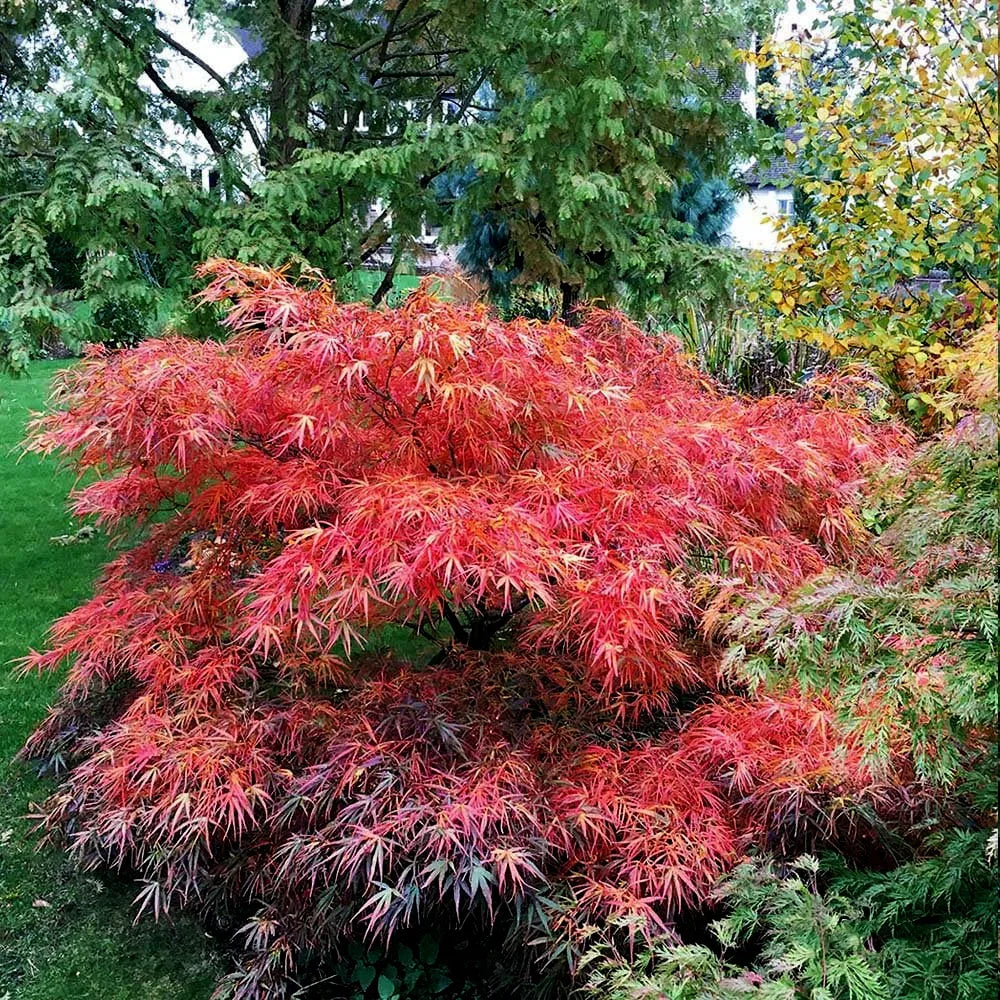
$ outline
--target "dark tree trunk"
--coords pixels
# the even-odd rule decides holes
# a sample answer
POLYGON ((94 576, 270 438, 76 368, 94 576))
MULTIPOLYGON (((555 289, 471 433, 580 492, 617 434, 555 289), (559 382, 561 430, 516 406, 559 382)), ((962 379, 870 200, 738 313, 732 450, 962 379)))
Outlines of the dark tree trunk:
POLYGON ((270 168, 280 167, 291 162, 297 150, 305 145, 297 133, 304 129, 307 122, 309 90, 308 60, 313 11, 316 0, 277 0, 278 13, 283 24, 282 36, 270 53, 272 70, 269 104, 269 125, 265 165, 270 168))
POLYGON ((579 286, 564 281, 560 286, 562 299, 561 306, 561 317, 564 323, 571 324, 574 312, 579 299, 579 286))

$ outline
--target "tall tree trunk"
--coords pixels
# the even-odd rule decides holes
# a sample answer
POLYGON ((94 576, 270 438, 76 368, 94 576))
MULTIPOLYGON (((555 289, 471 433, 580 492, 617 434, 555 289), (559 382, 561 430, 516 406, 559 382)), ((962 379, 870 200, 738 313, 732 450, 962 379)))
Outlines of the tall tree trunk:
POLYGON ((272 51, 272 68, 266 165, 269 169, 289 164, 296 152, 304 143, 299 134, 307 125, 309 90, 308 56, 313 12, 316 0, 277 0, 277 7, 282 26, 280 36, 272 51))

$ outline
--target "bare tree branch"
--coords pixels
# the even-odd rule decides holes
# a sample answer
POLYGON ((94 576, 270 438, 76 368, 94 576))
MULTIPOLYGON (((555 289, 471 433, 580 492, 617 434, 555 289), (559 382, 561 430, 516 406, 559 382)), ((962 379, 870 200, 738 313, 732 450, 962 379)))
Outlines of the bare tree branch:
MULTIPOLYGON (((142 70, 161 94, 165 98, 186 115, 191 124, 203 137, 219 163, 228 163, 228 154, 209 122, 199 113, 197 100, 170 86, 151 62, 146 62, 142 70)), ((107 30, 126 48, 131 51, 136 51, 136 42, 122 31, 112 18, 103 17, 103 23, 107 30)), ((251 196, 251 189, 241 177, 233 173, 232 181, 237 188, 247 196, 251 196)), ((91 9, 96 16, 101 17, 102 11, 91 5, 91 9)))
MULTIPOLYGON (((227 80, 190 50, 158 28, 153 28, 154 32, 165 44, 197 66, 219 84, 227 93, 232 94, 232 89, 227 80)), ((248 133, 256 149, 260 152, 264 150, 264 142, 252 120, 245 109, 238 108, 237 113, 241 122, 248 133)))

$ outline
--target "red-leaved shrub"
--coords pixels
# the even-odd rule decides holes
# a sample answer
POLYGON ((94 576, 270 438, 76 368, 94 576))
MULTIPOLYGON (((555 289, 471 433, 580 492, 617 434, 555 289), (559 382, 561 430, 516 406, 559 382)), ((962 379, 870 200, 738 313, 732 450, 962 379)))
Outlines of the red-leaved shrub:
POLYGON ((717 654, 704 613, 719 586, 785 590, 864 541, 851 509, 865 464, 884 457, 899 441, 844 410, 786 398, 752 400, 723 393, 670 344, 653 340, 620 315, 595 310, 577 327, 528 321, 498 322, 482 308, 439 301, 422 288, 392 311, 336 303, 326 287, 296 288, 278 274, 213 261, 205 299, 230 303, 226 344, 163 338, 114 355, 98 350, 62 377, 56 409, 33 424, 32 448, 69 455, 90 482, 75 493, 75 511, 131 533, 132 545, 109 566, 94 598, 55 624, 48 649, 28 657, 32 668, 70 667, 61 698, 26 750, 63 774, 41 820, 85 865, 110 864, 140 873, 142 905, 158 912, 182 902, 242 920, 246 960, 229 985, 238 997, 282 996, 295 970, 362 934, 378 940, 416 924, 473 921, 502 925, 569 955, 591 925, 662 931, 750 846, 859 836, 853 804, 875 813, 908 808, 906 766, 874 777, 825 705, 789 697, 773 702, 718 694, 717 654))

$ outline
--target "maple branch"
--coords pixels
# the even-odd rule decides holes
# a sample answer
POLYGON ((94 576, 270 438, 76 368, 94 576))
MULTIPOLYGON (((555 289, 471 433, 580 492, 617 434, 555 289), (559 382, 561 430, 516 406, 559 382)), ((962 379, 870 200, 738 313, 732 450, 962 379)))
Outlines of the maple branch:
POLYGON ((454 632, 456 638, 463 644, 467 644, 469 639, 469 634, 466 628, 451 608, 446 602, 442 602, 442 614, 454 632))
MULTIPOLYGON (((379 49, 375 64, 368 68, 368 84, 374 87, 380 77, 382 67, 393 56, 387 51, 394 37, 400 37, 427 24, 437 16, 437 12, 433 11, 418 15, 397 27, 397 23, 410 0, 402 0, 393 12, 383 35, 374 38, 350 52, 347 58, 354 59, 375 48, 379 49)), ((344 130, 339 147, 341 152, 345 152, 356 131, 359 118, 363 108, 357 103, 348 127, 344 130)))
POLYGON ((988 284, 984 284, 974 275, 970 271, 966 266, 962 266, 961 271, 965 278, 974 285, 981 294, 988 299, 993 300, 997 300, 997 292, 988 284))
POLYGON ((385 62, 403 58, 430 57, 467 53, 469 49, 462 47, 447 48, 426 50, 421 50, 417 49, 398 51, 390 53, 385 57, 385 62))
MULTIPOLYGON (((395 23, 410 0, 405 0, 397 9, 384 35, 373 38, 350 51, 348 55, 348 59, 354 59, 378 47, 386 49, 393 36, 401 36, 415 29, 423 26, 438 16, 438 11, 426 12, 416 16, 396 27, 395 23)), ((383 61, 385 57, 380 57, 378 65, 383 61)))
MULTIPOLYGON (((463 99, 457 102, 458 106, 451 114, 451 120, 459 123, 466 113, 472 106, 472 102, 492 70, 492 66, 485 68, 476 81, 470 88, 463 99)), ((442 94, 441 97, 443 100, 446 94, 442 94)))
POLYGON ((401 624, 415 634, 438 646, 442 651, 447 650, 449 644, 443 641, 436 633, 428 630, 427 624, 423 621, 418 622, 404 621, 401 624))
POLYGON ((378 74, 378 78, 387 80, 398 79, 425 78, 452 78, 456 75, 454 71, 448 70, 414 70, 390 71, 383 71, 378 74))
POLYGON ((384 245, 387 233, 386 219, 391 209, 386 208, 376 217, 362 235, 359 241, 360 259, 363 263, 376 253, 384 245))
POLYGON ((399 416, 405 418, 405 414, 402 408, 398 402, 391 394, 386 391, 380 390, 370 379, 366 374, 363 379, 363 383, 378 397, 386 403, 394 408, 399 416))

